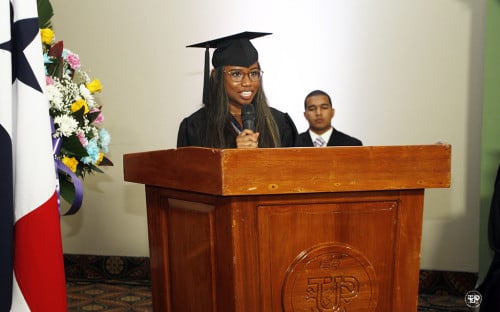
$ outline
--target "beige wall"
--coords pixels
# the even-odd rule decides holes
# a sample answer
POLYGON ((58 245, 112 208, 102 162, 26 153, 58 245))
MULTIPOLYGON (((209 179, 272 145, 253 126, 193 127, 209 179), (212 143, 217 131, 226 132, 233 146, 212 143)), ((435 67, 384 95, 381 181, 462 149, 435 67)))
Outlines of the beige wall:
POLYGON ((144 187, 123 181, 122 154, 175 147, 179 121, 199 107, 201 98, 203 49, 185 49, 186 45, 246 30, 273 32, 273 35, 252 41, 259 50, 267 95, 272 106, 290 113, 300 131, 307 129, 302 114, 303 97, 312 89, 323 89, 331 94, 336 108, 335 127, 363 140, 365 145, 431 144, 441 140, 453 145, 451 189, 426 190, 421 268, 476 272, 478 267, 479 181, 484 0, 417 0, 355 0, 263 1, 242 2, 229 0, 203 1, 188 0, 180 1, 153 0, 140 2, 127 0, 83 1, 51 0, 55 10, 53 21, 57 39, 64 40, 66 47, 80 55, 85 68, 101 80, 104 88, 99 100, 104 104, 105 124, 112 137, 110 156, 116 166, 104 169, 105 173, 88 177, 85 181, 84 207, 77 215, 61 218, 65 253, 141 256, 148 256, 144 187))

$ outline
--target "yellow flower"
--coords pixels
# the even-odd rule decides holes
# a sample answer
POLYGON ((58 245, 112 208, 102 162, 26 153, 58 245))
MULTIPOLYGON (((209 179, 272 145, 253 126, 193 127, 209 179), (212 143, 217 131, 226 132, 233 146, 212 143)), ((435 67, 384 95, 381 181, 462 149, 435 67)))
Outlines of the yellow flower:
POLYGON ((100 81, 97 79, 95 79, 90 82, 86 84, 86 86, 89 90, 91 93, 100 92, 102 91, 102 87, 100 81))
POLYGON ((53 31, 51 29, 47 28, 44 28, 40 30, 42 42, 48 45, 52 43, 54 39, 55 35, 53 31))
POLYGON ((79 163, 77 159, 73 157, 63 157, 62 160, 63 164, 65 164, 72 172, 76 172, 77 167, 78 163, 79 163))
POLYGON ((104 157, 104 153, 103 152, 99 152, 98 158, 96 164, 97 165, 99 165, 102 161, 104 157))
POLYGON ((88 105, 85 100, 81 99, 76 101, 71 105, 71 111, 74 112, 79 111, 83 106, 84 108, 84 114, 87 114, 89 111, 88 105))

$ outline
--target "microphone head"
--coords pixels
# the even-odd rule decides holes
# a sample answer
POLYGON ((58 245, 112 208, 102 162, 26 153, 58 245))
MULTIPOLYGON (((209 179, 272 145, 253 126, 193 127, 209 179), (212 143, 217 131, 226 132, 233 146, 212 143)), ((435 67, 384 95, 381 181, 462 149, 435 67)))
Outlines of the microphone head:
POLYGON ((256 117, 255 108, 252 104, 242 105, 241 116, 241 117, 243 124, 243 128, 245 129, 249 129, 253 131, 255 131, 255 119, 256 117))

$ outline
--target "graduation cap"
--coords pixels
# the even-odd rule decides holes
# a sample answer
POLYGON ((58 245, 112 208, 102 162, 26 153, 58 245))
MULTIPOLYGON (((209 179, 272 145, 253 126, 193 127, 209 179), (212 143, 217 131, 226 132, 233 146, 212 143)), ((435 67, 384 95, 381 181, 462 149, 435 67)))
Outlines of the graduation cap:
POLYGON ((247 67, 258 61, 258 52, 249 40, 268 35, 272 33, 252 32, 247 31, 236 34, 196 44, 188 45, 187 47, 205 48, 204 80, 203 93, 203 103, 207 105, 209 98, 209 85, 209 49, 212 48, 216 49, 213 54, 212 61, 212 65, 216 68, 222 66, 240 66, 247 67))

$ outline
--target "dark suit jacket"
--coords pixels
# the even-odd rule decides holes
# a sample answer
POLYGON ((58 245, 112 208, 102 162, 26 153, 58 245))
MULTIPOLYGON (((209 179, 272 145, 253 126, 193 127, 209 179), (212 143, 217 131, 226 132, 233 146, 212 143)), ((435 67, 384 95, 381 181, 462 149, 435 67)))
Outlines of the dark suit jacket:
MULTIPOLYGON (((356 138, 352 137, 333 128, 333 130, 329 140, 327 143, 327 146, 362 146, 362 142, 356 138)), ((314 146, 310 135, 308 130, 304 132, 299 134, 295 143, 295 147, 312 147, 314 146)))

